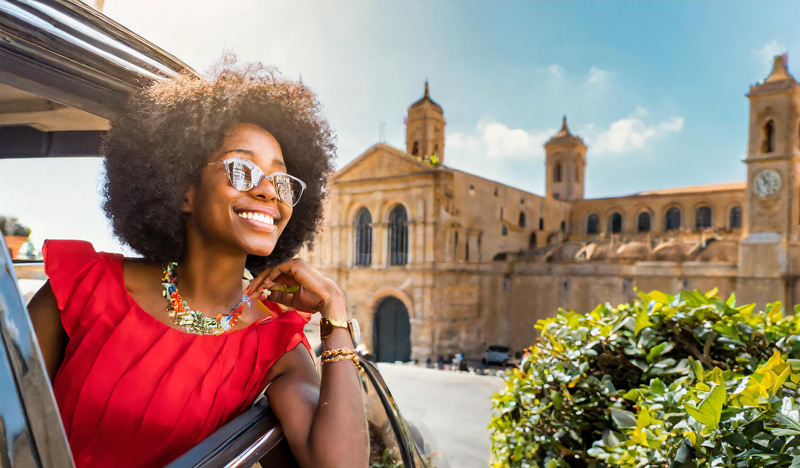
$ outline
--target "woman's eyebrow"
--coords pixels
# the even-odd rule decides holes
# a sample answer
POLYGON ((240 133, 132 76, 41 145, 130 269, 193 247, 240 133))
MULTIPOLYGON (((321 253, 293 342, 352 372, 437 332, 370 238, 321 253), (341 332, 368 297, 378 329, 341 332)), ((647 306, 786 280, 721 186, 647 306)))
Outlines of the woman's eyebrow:
MULTIPOLYGON (((241 153, 252 157, 256 155, 253 151, 245 149, 233 149, 222 152, 222 157, 230 153, 241 153)), ((279 158, 275 158, 272 160, 272 164, 282 167, 285 169, 286 167, 285 163, 279 158)))

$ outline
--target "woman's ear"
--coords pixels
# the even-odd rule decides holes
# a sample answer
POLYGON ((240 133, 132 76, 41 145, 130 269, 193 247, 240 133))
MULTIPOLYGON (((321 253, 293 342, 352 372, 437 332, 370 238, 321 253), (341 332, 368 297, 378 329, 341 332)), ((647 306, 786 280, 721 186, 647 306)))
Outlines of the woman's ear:
POLYGON ((181 211, 184 213, 193 213, 193 204, 196 192, 195 188, 193 184, 187 184, 183 200, 181 204, 181 211))

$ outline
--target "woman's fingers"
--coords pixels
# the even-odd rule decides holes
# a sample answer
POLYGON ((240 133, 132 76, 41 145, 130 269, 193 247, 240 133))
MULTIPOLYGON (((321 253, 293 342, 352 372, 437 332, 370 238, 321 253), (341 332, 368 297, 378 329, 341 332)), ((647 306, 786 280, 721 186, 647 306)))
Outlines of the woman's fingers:
POLYGON ((271 301, 280 303, 299 310, 313 312, 320 308, 330 296, 330 281, 325 278, 316 270, 300 259, 294 259, 264 270, 255 278, 251 282, 244 292, 252 298, 267 294, 271 301))

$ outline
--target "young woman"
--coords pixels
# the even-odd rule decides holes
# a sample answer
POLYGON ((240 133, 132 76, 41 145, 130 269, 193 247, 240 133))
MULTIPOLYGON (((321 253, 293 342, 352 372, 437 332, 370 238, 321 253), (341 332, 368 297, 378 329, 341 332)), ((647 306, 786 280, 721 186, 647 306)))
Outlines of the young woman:
POLYGON ((284 80, 275 71, 257 64, 238 68, 229 63, 209 79, 180 77, 154 84, 134 97, 126 111, 112 126, 105 143, 106 164, 105 209, 116 235, 144 258, 134 259, 95 251, 88 242, 49 240, 44 247, 45 267, 49 280, 30 302, 29 309, 77 467, 149 467, 166 465, 252 404, 264 389, 301 467, 366 467, 368 456, 368 437, 354 347, 347 321, 345 297, 339 287, 294 255, 320 225, 325 181, 335 149, 333 136, 313 94, 300 84, 284 80), (320 379, 302 331, 309 313, 318 312, 328 319, 320 379), (248 284, 242 281, 246 269, 258 276, 248 284))

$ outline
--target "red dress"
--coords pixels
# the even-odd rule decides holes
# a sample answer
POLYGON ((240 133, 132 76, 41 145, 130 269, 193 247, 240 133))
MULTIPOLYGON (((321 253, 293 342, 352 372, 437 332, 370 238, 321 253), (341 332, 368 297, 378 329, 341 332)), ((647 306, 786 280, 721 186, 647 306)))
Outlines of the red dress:
POLYGON ((121 255, 94 251, 90 243, 81 241, 47 241, 44 247, 45 270, 60 310, 62 323, 69 337, 63 362, 55 377, 54 392, 77 467, 157 467, 169 463, 250 406, 265 387, 267 371, 282 354, 302 343, 310 349, 302 331, 308 316, 294 311, 283 311, 276 303, 264 302, 274 315, 244 328, 215 336, 184 333, 159 321, 140 308, 124 287, 121 255))

